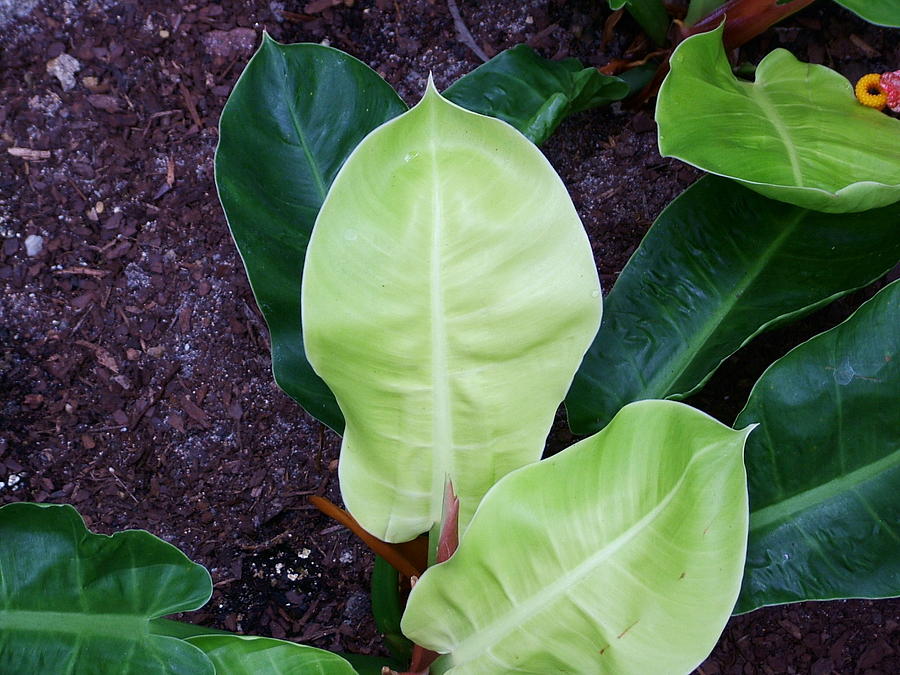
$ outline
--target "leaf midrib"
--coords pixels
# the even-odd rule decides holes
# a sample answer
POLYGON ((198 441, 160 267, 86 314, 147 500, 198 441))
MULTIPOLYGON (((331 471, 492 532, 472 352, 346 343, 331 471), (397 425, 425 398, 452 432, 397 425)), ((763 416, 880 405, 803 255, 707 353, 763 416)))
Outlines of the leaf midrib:
POLYGON ((800 188, 804 187, 803 176, 796 148, 791 139, 786 126, 777 111, 764 87, 764 83, 748 84, 748 90, 751 98, 759 107, 776 132, 784 147, 790 162, 795 185, 800 188))
POLYGON ((679 492, 696 462, 704 456, 718 448, 714 443, 693 455, 683 469, 678 480, 654 508, 610 542, 584 560, 575 567, 522 602, 517 603, 513 610, 500 617, 490 625, 480 627, 458 643, 448 656, 454 665, 460 665, 475 659, 497 644, 510 633, 533 618, 546 606, 556 601, 566 592, 580 583, 601 564, 633 540, 662 513, 679 492))
MULTIPOLYGON (((786 239, 792 235, 809 212, 803 209, 798 209, 795 217, 782 228, 779 235, 766 250, 746 272, 739 284, 733 286, 731 292, 726 295, 722 302, 716 303, 716 311, 710 314, 699 331, 694 331, 694 338, 688 344, 699 344, 699 348, 682 350, 679 356, 670 360, 671 367, 659 371, 659 376, 650 379, 649 386, 644 387, 644 395, 649 398, 669 396, 686 393, 673 390, 674 386, 694 363, 696 356, 702 352, 709 339, 723 323, 725 317, 730 314, 748 288, 757 281, 763 271, 779 250, 786 239)), ((765 326, 761 326, 743 342, 745 343, 765 326)))
MULTIPOLYGON (((452 463, 453 436, 450 397, 448 345, 442 269, 442 256, 444 217, 436 137, 435 133, 429 134, 432 181, 432 237, 430 257, 430 286, 432 394, 433 398, 432 415, 432 447, 433 453, 431 503, 431 518, 434 523, 441 523, 444 488, 452 463)), ((438 130, 437 106, 429 101, 429 122, 432 129, 438 130)))
POLYGON ((300 93, 299 88, 295 95, 291 95, 291 90, 288 85, 288 77, 289 69, 282 54, 279 50, 279 56, 282 62, 283 89, 289 94, 285 96, 290 114, 291 122, 310 170, 312 178, 320 198, 320 204, 324 201, 327 191, 324 178, 320 168, 316 162, 315 157, 310 148, 295 106, 296 97, 300 93))
POLYGON ((750 513, 750 531, 753 532, 793 518, 797 514, 825 503, 843 494, 848 493, 864 483, 871 480, 886 471, 900 466, 900 448, 893 452, 871 463, 864 465, 845 475, 838 477, 758 510, 750 513))

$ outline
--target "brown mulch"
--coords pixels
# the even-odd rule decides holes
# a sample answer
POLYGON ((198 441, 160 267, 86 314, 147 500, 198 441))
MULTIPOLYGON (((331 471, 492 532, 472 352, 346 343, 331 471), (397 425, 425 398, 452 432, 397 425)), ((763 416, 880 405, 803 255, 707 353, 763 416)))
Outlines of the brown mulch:
MULTIPOLYGON (((460 40, 445 1, 301 2, 114 0, 0 2, 0 498, 0 503, 24 500, 74 503, 97 532, 140 526, 162 537, 211 569, 216 589, 211 603, 190 618, 214 627, 286 638, 341 651, 372 653, 382 649, 370 615, 367 593, 371 556, 347 533, 306 504, 311 493, 339 500, 335 468, 340 440, 300 410, 272 381, 267 336, 215 195, 212 165, 219 113, 264 28, 282 42, 326 42, 365 60, 412 102, 432 71, 440 88, 480 63, 470 47, 460 40), (48 73, 46 64, 64 53, 78 61, 71 83, 48 73)), ((656 214, 700 174, 658 154, 651 109, 634 113, 618 105, 567 120, 544 149, 568 186, 593 242, 603 282, 609 288, 656 214)), ((900 673, 900 601, 816 603, 769 609, 733 619, 701 673, 900 673)), ((524 41, 551 57, 576 56, 596 66, 624 53, 637 31, 625 17, 605 44, 601 34, 609 11, 603 1, 457 2, 478 46, 489 54, 524 41)), ((749 46, 750 58, 782 45, 804 60, 827 64, 853 80, 865 72, 900 68, 897 33, 874 28, 829 3, 819 3, 749 46)), ((861 301, 865 292, 762 339, 727 363, 695 402, 730 422, 759 371, 802 337, 833 325, 861 301)), ((550 443, 557 448, 571 438, 559 427, 550 443)))

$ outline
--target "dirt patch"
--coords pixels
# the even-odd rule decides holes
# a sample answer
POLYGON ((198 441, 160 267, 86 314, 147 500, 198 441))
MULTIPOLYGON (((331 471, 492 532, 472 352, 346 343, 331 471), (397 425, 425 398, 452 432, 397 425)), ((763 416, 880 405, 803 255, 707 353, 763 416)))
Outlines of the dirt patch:
MULTIPOLYGON (((471 49, 460 41, 446 4, 436 0, 355 2, 308 14, 302 2, 43 1, 0 5, 0 285, 0 503, 24 500, 74 503, 100 533, 136 526, 158 534, 210 568, 217 589, 210 604, 190 619, 220 628, 292 639, 330 649, 362 653, 381 651, 366 597, 371 557, 351 536, 306 505, 307 494, 339 499, 336 470, 339 439, 301 411, 272 381, 266 333, 215 195, 212 165, 219 113, 263 28, 282 42, 326 42, 366 61, 412 103, 423 89, 430 71, 441 88, 480 63, 471 49), (46 67, 62 55, 72 83, 46 67), (6 152, 12 146, 36 152, 24 159, 6 152)), ((651 110, 635 113, 617 106, 566 120, 544 149, 568 187, 593 241, 603 284, 607 290, 663 206, 699 176, 696 170, 658 156, 651 110)), ((810 604, 768 609, 734 619, 701 673, 900 673, 900 601, 810 604)), ((525 41, 550 57, 576 56, 595 66, 623 53, 637 31, 626 17, 607 44, 602 42, 605 2, 492 1, 458 3, 476 42, 489 54, 525 41)), ((825 63, 851 78, 900 65, 896 33, 870 26, 837 7, 823 2, 749 46, 748 59, 781 45, 806 60, 825 63)), ((694 403, 730 423, 759 372, 803 336, 827 328, 846 316, 871 290, 827 308, 799 325, 763 337, 728 362, 694 403)), ((558 423, 550 445, 567 446, 572 436, 558 423)))

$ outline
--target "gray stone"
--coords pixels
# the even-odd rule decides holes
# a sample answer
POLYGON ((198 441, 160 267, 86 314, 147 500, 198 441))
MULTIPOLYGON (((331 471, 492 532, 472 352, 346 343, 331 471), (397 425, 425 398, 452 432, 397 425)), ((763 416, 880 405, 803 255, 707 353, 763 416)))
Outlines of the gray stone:
POLYGON ((26 252, 29 257, 34 257, 42 253, 44 240, 42 236, 36 235, 30 235, 24 240, 26 252))
POLYGON ((59 80, 63 90, 68 92, 76 85, 75 74, 81 69, 81 65, 79 61, 66 53, 63 53, 58 56, 48 61, 46 65, 46 69, 48 73, 54 76, 59 80))

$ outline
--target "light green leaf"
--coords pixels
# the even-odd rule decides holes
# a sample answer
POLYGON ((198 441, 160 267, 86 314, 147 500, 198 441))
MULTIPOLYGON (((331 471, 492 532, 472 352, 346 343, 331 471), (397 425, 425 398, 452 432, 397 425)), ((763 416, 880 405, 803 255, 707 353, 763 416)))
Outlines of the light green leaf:
POLYGON ((762 428, 751 437, 747 450, 751 505, 750 540, 743 588, 736 611, 745 612, 767 604, 852 597, 876 598, 900 595, 900 333, 900 282, 896 281, 878 293, 845 322, 799 346, 771 366, 757 382, 736 424, 760 423, 762 428))
POLYGON ((450 479, 460 500, 460 522, 465 526, 485 491, 507 472, 538 459, 557 407, 600 321, 600 288, 589 242, 562 182, 537 148, 507 124, 469 112, 447 101, 431 87, 416 108, 376 130, 359 145, 337 177, 319 215, 308 250, 302 290, 306 350, 313 366, 334 392, 347 421, 340 459, 341 490, 348 509, 367 531, 386 541, 405 541, 429 529, 440 520, 445 481, 450 479))
POLYGON ((868 22, 879 25, 891 27, 900 27, 900 3, 896 0, 834 0, 840 5, 853 12, 868 22))
POLYGON ((723 629, 738 594, 746 544, 747 496, 742 450, 748 430, 739 433, 682 404, 665 401, 645 401, 626 406, 604 430, 548 460, 517 470, 488 492, 451 560, 427 570, 412 590, 402 624, 403 632, 417 643, 447 655, 439 658, 431 673, 519 673, 636 674, 689 672, 705 658, 723 629))
MULTIPOLYGON (((243 638, 250 637, 197 625, 164 619, 154 619, 150 624, 150 629, 153 633, 186 639, 202 636, 227 636, 233 638, 243 638)), ((396 659, 355 654, 339 653, 335 654, 351 665, 359 675, 381 675, 384 665, 396 670, 402 670, 404 665, 396 659)), ((250 664, 261 657, 271 645, 235 645, 222 643, 223 650, 221 654, 223 658, 230 654, 236 658, 250 664), (251 653, 258 650, 263 654, 254 655, 251 653), (231 651, 239 651, 234 655, 231 651)), ((278 663, 285 661, 290 664, 305 663, 312 658, 308 651, 301 655, 290 650, 283 659, 280 655, 273 660, 278 663)), ((333 663, 326 658, 325 663, 333 663)), ((284 643, 276 640, 279 645, 284 643)), ((399 632, 399 617, 397 621, 399 632)), ((201 643, 200 648, 205 648, 201 643)), ((409 641, 401 637, 405 642, 409 641)))
POLYGON ((89 532, 75 509, 70 506, 15 503, 0 508, 0 673, 7 675, 34 675, 41 673, 140 675, 162 674, 213 675, 213 666, 202 652, 176 638, 150 634, 150 620, 167 614, 196 609, 205 604, 213 592, 210 576, 202 566, 194 564, 176 548, 146 532, 134 530, 119 532, 110 537, 89 532))
POLYGON ((348 155, 368 132, 407 109, 404 103, 382 78, 360 61, 340 51, 317 44, 281 45, 265 35, 260 47, 243 72, 221 115, 219 144, 216 153, 216 183, 233 237, 241 253, 255 297, 270 329, 274 377, 279 385, 312 415, 340 433, 344 422, 332 394, 310 367, 303 348, 300 320, 300 284, 304 255, 315 218, 331 182, 348 155))
POLYGON ((520 44, 499 54, 486 63, 459 79, 443 92, 444 97, 469 110, 504 120, 519 130, 534 143, 540 145, 550 136, 562 120, 567 116, 624 98, 629 92, 629 87, 623 80, 602 74, 594 67, 584 68, 576 58, 554 61, 543 58, 527 45, 520 44))
POLYGON ((702 386, 723 361, 760 332, 800 316, 882 276, 900 260, 900 208, 892 206, 856 214, 825 214, 773 201, 720 177, 706 176, 678 197, 658 218, 622 272, 606 300, 604 321, 574 380, 566 401, 570 427, 582 435, 601 429, 624 404, 635 400, 686 396, 702 386))
POLYGON ((356 670, 345 660, 337 654, 307 646, 271 638, 233 635, 207 635, 188 638, 188 642, 203 651, 213 663, 219 675, 356 675, 356 670))
POLYGON ((738 180, 763 195, 803 207, 828 212, 855 212, 889 205, 900 199, 900 163, 896 149, 900 146, 900 121, 857 103, 850 83, 839 74, 823 66, 801 63, 783 48, 773 51, 759 63, 754 84, 735 78, 721 43, 721 28, 694 36, 681 43, 671 57, 671 70, 660 90, 656 110, 661 154, 678 158, 709 172, 738 180))

